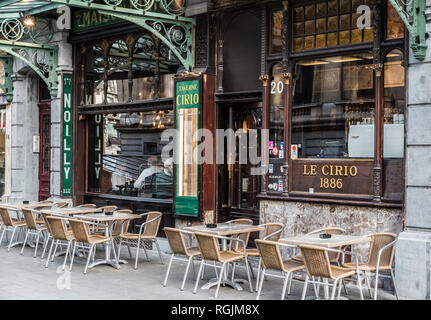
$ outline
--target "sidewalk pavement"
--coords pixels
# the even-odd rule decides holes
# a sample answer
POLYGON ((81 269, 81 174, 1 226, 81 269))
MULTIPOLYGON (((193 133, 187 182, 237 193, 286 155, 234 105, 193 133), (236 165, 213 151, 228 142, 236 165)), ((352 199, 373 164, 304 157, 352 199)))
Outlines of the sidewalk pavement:
MULTIPOLYGON (((127 250, 122 250, 121 258, 131 262, 126 265, 121 265, 120 271, 108 266, 98 266, 88 271, 87 275, 83 274, 85 263, 83 258, 75 257, 73 272, 63 272, 61 267, 65 256, 55 258, 46 270, 44 260, 40 259, 41 252, 39 248, 38 258, 33 258, 33 249, 28 247, 24 251, 24 255, 20 255, 21 246, 13 247, 9 253, 4 242, 0 248, 0 299, 63 300, 185 300, 213 300, 215 289, 205 290, 199 289, 197 294, 193 294, 194 283, 192 267, 184 291, 179 291, 185 269, 185 263, 174 261, 167 287, 162 286, 170 255, 164 254, 165 265, 161 265, 159 257, 156 251, 150 251, 150 262, 146 261, 145 254, 141 253, 137 271, 133 269, 134 261, 130 261, 127 250)), ((218 300, 256 300, 256 292, 250 293, 246 283, 241 292, 228 287, 221 287, 218 300)), ((282 288, 282 279, 269 278, 264 283, 261 300, 279 300, 282 288)), ((303 282, 294 280, 292 286, 292 294, 287 297, 288 300, 297 300, 301 297, 303 282)), ((359 299, 359 293, 354 283, 348 285, 349 299, 355 300, 359 299)), ((207 267, 204 280, 201 280, 199 288, 208 280, 214 277, 214 269, 207 267)), ((396 298, 390 293, 379 290, 379 299, 392 300, 396 298)), ((244 266, 237 266, 237 278, 247 278, 244 266)), ((364 288, 363 292, 365 299, 369 299, 368 291, 364 288)), ((103 248, 99 246, 97 256, 103 255, 103 248)), ((307 296, 314 295, 310 285, 307 296)), ((198 270, 198 263, 196 263, 196 274, 198 270)), ((136 249, 132 248, 133 256, 136 249)), ((255 287, 255 279, 252 286, 255 287)), ((164 245, 165 251, 168 246, 164 245)))

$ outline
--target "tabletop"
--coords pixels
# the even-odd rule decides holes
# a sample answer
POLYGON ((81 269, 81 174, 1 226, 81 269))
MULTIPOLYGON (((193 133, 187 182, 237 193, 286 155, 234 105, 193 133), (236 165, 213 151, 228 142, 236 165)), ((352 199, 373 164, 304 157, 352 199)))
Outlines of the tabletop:
POLYGON ((112 215, 108 215, 100 213, 93 213, 82 215, 77 215, 73 218, 77 218, 82 220, 86 220, 94 222, 99 222, 99 223, 116 221, 121 220, 132 220, 142 218, 140 217, 142 216, 133 214, 117 212, 113 212, 115 213, 112 215))
POLYGON ((92 214, 100 212, 102 212, 102 208, 87 208, 72 207, 68 208, 61 208, 45 209, 41 210, 42 213, 55 214, 68 216, 72 216, 84 214, 86 215, 88 214, 92 214))
POLYGON ((304 245, 319 246, 329 248, 336 248, 345 246, 371 242, 371 236, 363 236, 341 235, 334 235, 329 239, 321 239, 317 233, 312 235, 307 235, 295 237, 283 238, 280 239, 279 242, 291 245, 304 245))
POLYGON ((55 204, 53 203, 44 203, 34 202, 36 203, 22 204, 14 204, 4 203, 0 203, 0 205, 8 206, 13 208, 22 209, 27 209, 44 208, 51 207, 55 204))
POLYGON ((242 224, 232 223, 221 223, 217 225, 217 228, 207 228, 206 225, 201 225, 183 228, 184 230, 192 232, 206 233, 215 235, 220 236, 224 236, 235 235, 243 233, 263 231, 264 227, 253 225, 242 224))

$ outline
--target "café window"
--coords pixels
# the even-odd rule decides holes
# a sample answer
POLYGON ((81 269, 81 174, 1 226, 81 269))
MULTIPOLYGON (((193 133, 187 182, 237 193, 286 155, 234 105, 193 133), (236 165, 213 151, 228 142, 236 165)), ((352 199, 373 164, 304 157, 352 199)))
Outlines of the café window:
POLYGON ((371 66, 373 62, 372 57, 369 53, 362 53, 349 55, 328 57, 309 60, 301 60, 296 63, 296 78, 294 82, 294 91, 292 113, 292 147, 298 149, 297 158, 330 158, 335 159, 358 158, 369 159, 374 157, 374 80, 371 66))
POLYGON ((383 197, 390 200, 403 200, 404 190, 404 160, 405 156, 404 152, 405 146, 405 113, 406 109, 405 86, 405 71, 403 59, 403 54, 400 50, 396 49, 391 51, 386 55, 384 65, 384 135, 383 156, 384 160, 383 197))
POLYGON ((270 115, 269 160, 269 191, 276 192, 283 192, 284 186, 283 184, 284 180, 284 159, 286 150, 286 146, 284 140, 284 82, 282 77, 283 71, 281 63, 278 63, 273 66, 272 71, 271 93, 270 106, 270 115))
POLYGON ((388 0, 387 9, 387 39, 393 39, 404 38, 404 23, 398 13, 392 5, 388 0))
POLYGON ((173 195, 173 158, 161 159, 161 152, 168 142, 161 142, 161 135, 164 129, 173 129, 174 121, 173 111, 151 111, 147 112, 95 115, 89 126, 90 131, 89 140, 89 178, 88 183, 90 192, 146 198, 170 199, 173 195))
POLYGON ((374 0, 330 0, 328 1, 297 6, 293 7, 293 40, 292 47, 294 52, 353 44, 365 43, 373 41, 373 28, 358 28, 358 20, 361 19, 361 13, 357 13, 359 7, 365 5, 371 8, 373 4, 374 0))
POLYGON ((283 12, 282 10, 275 10, 277 11, 272 11, 271 18, 271 42, 270 53, 273 54, 281 53, 282 51, 282 29, 281 31, 282 26, 283 12))

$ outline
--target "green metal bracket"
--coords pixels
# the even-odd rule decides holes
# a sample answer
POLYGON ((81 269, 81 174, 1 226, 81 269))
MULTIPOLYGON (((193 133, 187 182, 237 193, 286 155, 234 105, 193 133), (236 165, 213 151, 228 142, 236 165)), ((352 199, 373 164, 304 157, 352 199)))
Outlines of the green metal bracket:
POLYGON ((175 7, 175 1, 169 0, 131 0, 130 2, 123 0, 104 0, 104 3, 99 2, 95 3, 91 0, 46 0, 53 3, 66 5, 70 6, 96 10, 103 14, 114 16, 133 23, 147 30, 159 38, 172 52, 188 72, 193 70, 193 55, 192 51, 193 39, 193 29, 196 23, 194 18, 190 18, 181 16, 184 10, 184 5, 179 7, 175 7), (154 11, 153 9, 156 2, 160 5, 161 11, 154 11))
POLYGON ((58 92, 58 76, 56 70, 58 63, 58 48, 53 46, 41 45, 22 42, 16 42, 4 40, 0 40, 0 50, 5 52, 22 60, 38 74, 45 82, 50 90, 51 96, 56 97, 58 92))
POLYGON ((8 102, 11 102, 13 99, 13 82, 11 78, 13 71, 13 57, 9 55, 5 54, 6 55, 0 55, 0 60, 2 61, 4 69, 4 83, 0 84, 0 88, 5 95, 8 102))
POLYGON ((407 28, 411 36, 413 42, 411 46, 414 55, 416 59, 423 61, 426 56, 426 52, 428 47, 426 43, 427 38, 426 27, 426 18, 425 14, 426 8, 426 0, 389 0, 393 6, 400 16, 407 28))

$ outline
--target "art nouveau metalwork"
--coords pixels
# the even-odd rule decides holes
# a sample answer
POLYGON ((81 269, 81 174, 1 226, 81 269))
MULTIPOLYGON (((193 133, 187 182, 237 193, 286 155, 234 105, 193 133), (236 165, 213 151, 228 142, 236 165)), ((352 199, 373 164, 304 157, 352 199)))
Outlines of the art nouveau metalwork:
POLYGON ((407 28, 411 36, 413 42, 411 46, 414 56, 419 60, 424 60, 426 55, 426 51, 428 47, 426 43, 427 36, 426 29, 426 18, 425 14, 426 6, 426 2, 422 0, 389 0, 400 16, 407 28))

